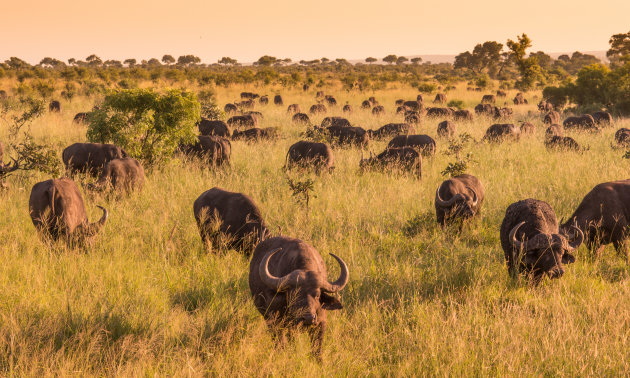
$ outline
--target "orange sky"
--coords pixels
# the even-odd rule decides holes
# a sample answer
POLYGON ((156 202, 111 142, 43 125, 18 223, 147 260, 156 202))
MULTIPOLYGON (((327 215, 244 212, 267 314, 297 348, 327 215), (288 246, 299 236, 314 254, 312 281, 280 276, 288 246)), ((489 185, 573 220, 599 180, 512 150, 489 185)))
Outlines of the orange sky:
POLYGON ((607 50, 610 35, 630 31, 630 0, 570 1, 539 0, 477 1, 405 0, 388 1, 330 0, 309 1, 289 0, 243 0, 227 1, 205 0, 0 0, 0 61, 15 55, 35 64, 46 55, 65 60, 70 57, 82 59, 93 53, 104 59, 159 58, 166 53, 174 55, 193 54, 210 64, 223 56, 233 57, 242 62, 250 62, 265 54, 297 60, 325 57, 355 59, 370 56, 381 58, 386 55, 453 54, 472 49, 476 43, 491 40, 502 42, 525 31, 534 42, 533 51, 561 52, 607 50))

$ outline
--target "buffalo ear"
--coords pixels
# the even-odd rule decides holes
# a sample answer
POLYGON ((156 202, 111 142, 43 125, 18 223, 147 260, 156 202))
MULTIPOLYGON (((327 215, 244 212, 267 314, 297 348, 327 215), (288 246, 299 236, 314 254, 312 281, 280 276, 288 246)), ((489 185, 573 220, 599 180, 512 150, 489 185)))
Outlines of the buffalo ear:
POLYGON ((575 258, 572 254, 568 253, 564 253, 563 257, 562 255, 562 260, 561 260, 563 264, 569 264, 574 263, 576 259, 575 258))
POLYGON ((320 302, 322 306, 323 309, 328 310, 338 310, 343 308, 342 304, 337 298, 326 293, 322 292, 320 295, 320 302))

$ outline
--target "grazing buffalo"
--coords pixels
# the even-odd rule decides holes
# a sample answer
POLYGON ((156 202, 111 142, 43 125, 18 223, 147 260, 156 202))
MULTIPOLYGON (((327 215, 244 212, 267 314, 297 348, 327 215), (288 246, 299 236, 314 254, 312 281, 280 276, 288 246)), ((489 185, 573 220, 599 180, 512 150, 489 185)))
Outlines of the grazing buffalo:
POLYGON ((308 115, 304 113, 297 113, 293 115, 292 120, 293 123, 306 124, 310 124, 310 119, 308 115))
POLYGON ((456 126, 453 122, 446 120, 439 123, 437 129, 437 135, 440 137, 446 138, 450 138, 454 136, 456 131, 456 126))
POLYGON ((322 343, 327 323, 326 310, 337 310, 343 308, 342 304, 333 294, 340 292, 349 282, 349 271, 347 265, 341 258, 331 254, 340 265, 340 277, 334 282, 328 282, 326 266, 321 256, 314 247, 300 240, 286 237, 273 237, 262 242, 255 248, 250 264, 249 285, 255 306, 263 316, 272 331, 278 331, 288 326, 305 328, 310 332, 314 354, 320 357, 322 343))
POLYGON ((222 137, 229 138, 231 134, 230 128, 226 122, 218 120, 210 120, 203 118, 198 124, 198 128, 201 135, 213 135, 222 137))
POLYGON ((252 99, 249 100, 238 102, 235 103, 236 106, 245 109, 251 109, 255 107, 255 101, 252 99))
POLYGON ((376 106, 379 105, 379 104, 375 97, 371 96, 372 97, 369 97, 367 101, 369 101, 372 106, 376 106))
POLYGON ((325 98, 326 103, 330 106, 335 106, 337 105, 337 101, 336 100, 333 96, 329 95, 326 95, 325 98))
POLYGON ((85 123, 89 120, 88 119, 90 113, 86 112, 82 112, 78 113, 74 116, 73 121, 75 123, 85 123))
POLYGON ((532 123, 528 122, 523 122, 520 126, 520 131, 521 135, 532 134, 534 133, 536 128, 535 127, 532 123))
POLYGON ((285 167, 289 169, 295 166, 306 168, 313 167, 318 175, 322 170, 326 170, 330 172, 334 169, 334 157, 332 149, 328 144, 306 141, 300 141, 290 146, 290 147, 287 153, 285 167))
POLYGON ((445 94, 441 93, 437 93, 435 97, 433 103, 442 104, 446 103, 447 102, 447 98, 445 94))
POLYGON ((61 112, 61 105, 59 101, 55 100, 54 100, 49 103, 49 112, 61 112))
POLYGON ((543 276, 547 275, 551 278, 560 278, 564 273, 564 264, 574 263, 575 258, 571 253, 578 248, 584 239, 584 234, 578 229, 573 228, 577 237, 568 239, 564 230, 560 231, 555 213, 548 203, 534 199, 525 199, 512 204, 508 207, 500 229, 500 240, 510 274, 514 276, 517 272, 532 274, 535 283, 539 283, 543 276))
POLYGON ((88 189, 95 190, 104 190, 110 188, 117 192, 124 193, 129 193, 135 190, 139 191, 143 188, 145 176, 143 167, 136 159, 130 158, 123 158, 109 161, 104 167, 102 172, 98 180, 94 185, 90 185, 88 189))
POLYGON ((210 165, 215 166, 230 165, 231 149, 231 144, 229 140, 218 136, 198 136, 197 141, 193 144, 186 144, 180 145, 180 149, 184 154, 197 157, 210 163, 210 165))
POLYGON ((352 113, 353 111, 353 109, 351 105, 347 104, 345 106, 344 104, 343 111, 345 113, 352 113))
POLYGON ((292 113, 294 114, 299 113, 301 112, 301 108, 299 104, 290 104, 287 109, 287 113, 292 113))
POLYGON ((324 91, 317 91, 316 94, 316 98, 324 98, 325 96, 325 95, 324 91))
POLYGON ((278 135, 277 128, 254 128, 248 129, 241 131, 235 130, 232 135, 232 140, 246 140, 251 141, 266 140, 270 140, 277 139, 278 135))
POLYGON ((487 94, 482 97, 481 103, 486 103, 493 104, 496 102, 496 98, 495 95, 487 94))
POLYGON ((435 198, 435 206, 437 219, 437 223, 444 227, 449 223, 458 219, 464 220, 473 217, 480 211, 485 195, 485 189, 481 182, 474 176, 466 174, 462 174, 447 180, 443 181, 436 191, 435 198))
POLYGON ((422 102, 418 101, 404 101, 402 105, 405 109, 409 110, 416 111, 420 110, 422 107, 422 102))
POLYGON ((495 107, 493 105, 489 104, 477 104, 474 109, 475 113, 479 115, 494 116, 495 111, 495 107))
POLYGON ((264 115, 261 112, 257 111, 248 111, 242 114, 246 115, 250 115, 256 119, 258 121, 256 122, 260 122, 264 119, 264 115))
POLYGON ((327 111, 327 109, 325 105, 323 104, 316 104, 311 106, 309 112, 312 114, 326 113, 327 111))
POLYGON ((543 100, 541 100, 538 104, 537 106, 539 111, 544 112, 550 112, 554 111, 554 107, 553 104, 547 101, 543 100))
POLYGON ((568 233, 570 227, 577 227, 586 237, 586 245, 594 256, 598 258, 604 245, 612 243, 618 253, 622 253, 628 259, 628 252, 626 244, 630 229, 630 180, 624 180, 598 184, 587 194, 571 217, 560 227, 568 233))
POLYGON ((565 129, 576 129, 592 131, 599 131, 599 130, 592 116, 587 114, 580 116, 575 116, 569 117, 564 120, 563 125, 565 129))
POLYGON ((422 118, 421 117, 420 113, 416 111, 411 111, 413 112, 407 112, 404 119, 406 124, 416 124, 420 123, 422 118))
MULTIPOLYGON (((618 130, 617 130, 614 136, 615 140, 615 141, 619 146, 628 147, 630 146, 630 129, 626 128, 622 128, 618 130)), ((0 156, 1 157, 1 153, 0 156)), ((0 159, 1 162, 1 158, 0 159)))
POLYGON ((521 105, 526 104, 528 103, 526 99, 524 98, 523 94, 519 92, 515 97, 513 100, 514 105, 521 105))
POLYGON ((553 136, 563 136, 564 134, 564 130, 562 126, 558 124, 553 124, 546 129, 545 134, 546 138, 549 138, 553 136))
POLYGON ((52 179, 35 184, 32 189, 29 201, 29 210, 32 221, 37 230, 45 236, 55 240, 63 239, 72 245, 76 243, 81 244, 87 242, 99 232, 105 224, 108 217, 108 212, 105 208, 98 206, 103 212, 101 219, 94 223, 89 223, 83 199, 76 184, 69 177, 59 179, 52 179))
MULTIPOLYGON (((3 176, 11 172, 13 172, 19 169, 19 165, 15 159, 12 166, 6 165, 5 165, 3 161, 4 149, 3 145, 0 141, 0 176, 3 176)), ((0 183, 0 188, 2 188, 6 187, 6 183, 5 185, 1 180, 0 183)))
POLYGON ((560 122, 560 113, 556 111, 549 111, 545 116, 543 122, 550 125, 555 124, 559 124, 560 122))
POLYGON ((231 103, 229 103, 224 106, 224 112, 227 113, 234 113, 238 112, 238 109, 236 105, 231 103))
POLYGON ((395 101, 395 105, 396 107, 403 106, 403 105, 405 101, 404 99, 398 99, 395 101))
POLYGON ((490 126, 487 130, 483 140, 491 142, 501 142, 508 139, 518 140, 520 136, 520 129, 516 127, 512 124, 495 124, 490 126))
POLYGON ((249 128, 258 126, 258 117, 251 114, 245 115, 231 116, 227 121, 227 124, 231 127, 247 127, 249 128))
POLYGON ((423 157, 430 157, 434 155, 436 151, 436 141, 428 135, 398 135, 393 138, 388 144, 387 148, 389 149, 393 148, 410 147, 415 149, 419 151, 423 157))
POLYGON ((557 136, 553 135, 546 138, 545 143, 545 147, 550 150, 573 151, 580 151, 582 150, 578 143, 572 138, 567 136, 557 136))
POLYGON ((506 119, 511 117, 514 111, 510 108, 503 108, 495 107, 494 110, 494 118, 497 119, 506 119))
POLYGON ((75 143, 64 149, 62 153, 62 159, 69 174, 73 174, 79 172, 86 172, 93 176, 98 176, 106 163, 114 159, 126 158, 128 155, 123 149, 112 144, 88 143, 75 143))
POLYGON ((262 105, 267 105, 269 103, 269 99, 267 95, 266 95, 259 97, 259 103, 262 105))
POLYGON ((280 96, 279 94, 274 96, 274 104, 279 106, 284 105, 283 99, 281 95, 280 96))
POLYGON ((363 109, 370 109, 372 107, 372 103, 371 105, 370 101, 366 100, 362 102, 361 107, 363 109))
POLYGON ((308 91, 310 87, 310 85, 306 84, 304 84, 302 88, 303 88, 303 91, 308 91))
POLYGON ((369 137, 373 139, 378 139, 386 137, 398 135, 403 134, 407 134, 415 129, 410 124, 406 123, 391 123, 383 126, 376 130, 368 130, 369 137))
POLYGON ((259 94, 248 92, 242 92, 240 95, 241 99, 256 99, 256 98, 260 97, 259 94))
POLYGON ((365 159, 360 159, 360 166, 361 170, 374 169, 399 168, 414 174, 420 179, 422 175, 422 155, 415 149, 411 147, 403 147, 399 148, 388 148, 383 152, 375 156, 365 159))
POLYGON ((507 97, 507 93, 505 91, 501 90, 497 90, 496 93, 496 97, 503 97, 501 98, 507 97))
POLYGON ((473 119, 473 115, 471 111, 469 110, 455 110, 453 114, 454 120, 459 121, 472 121, 473 119))
POLYGON ((369 136, 365 129, 358 127, 351 127, 336 125, 327 127, 328 134, 332 137, 336 144, 341 145, 355 145, 363 148, 368 146, 369 142, 369 136))
POLYGON ((418 94, 416 98, 417 101, 421 103, 423 103, 424 102, 422 94, 418 94))
POLYGON ((454 111, 450 108, 430 107, 431 108, 427 108, 426 116, 428 117, 441 118, 446 118, 451 117, 454 115, 454 111))
POLYGON ((349 121, 345 118, 341 117, 326 117, 322 120, 321 125, 321 127, 336 126, 347 127, 351 127, 351 125, 349 121))
POLYGON ((372 114, 377 116, 381 115, 385 113, 385 108, 381 105, 377 105, 372 108, 372 114))
POLYGON ((233 248, 245 252, 248 256, 256 244, 268 237, 270 233, 265 224, 258 208, 250 197, 244 194, 225 191, 217 186, 201 194, 195 201, 193 207, 194 214, 199 230, 202 241, 205 246, 219 248, 224 244, 227 248, 233 248))
POLYGON ((608 112, 602 111, 598 111, 591 114, 594 120, 597 125, 607 126, 612 124, 612 117, 610 113, 608 112))

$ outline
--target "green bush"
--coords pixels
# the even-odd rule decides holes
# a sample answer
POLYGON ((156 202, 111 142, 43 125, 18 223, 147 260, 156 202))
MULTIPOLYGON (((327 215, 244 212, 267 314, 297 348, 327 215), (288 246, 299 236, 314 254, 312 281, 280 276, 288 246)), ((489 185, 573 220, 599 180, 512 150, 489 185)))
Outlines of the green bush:
POLYGON ((99 109, 91 113, 87 136, 90 141, 102 143, 113 143, 125 149, 130 156, 142 160, 146 165, 151 166, 159 163, 172 156, 181 141, 191 142, 195 135, 195 124, 200 118, 200 105, 194 93, 177 90, 170 90, 162 94, 150 89, 131 89, 110 92, 105 98, 99 109))

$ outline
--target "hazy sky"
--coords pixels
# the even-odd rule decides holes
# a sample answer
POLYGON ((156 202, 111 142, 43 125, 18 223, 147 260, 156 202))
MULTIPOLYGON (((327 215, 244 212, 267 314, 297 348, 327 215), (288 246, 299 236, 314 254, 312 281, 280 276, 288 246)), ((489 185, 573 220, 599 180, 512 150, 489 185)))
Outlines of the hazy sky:
POLYGON ((630 0, 569 1, 541 0, 478 0, 474 1, 412 0, 322 0, 316 1, 284 0, 238 0, 232 1, 196 0, 0 0, 0 61, 15 55, 35 64, 47 56, 65 60, 71 57, 83 59, 94 52, 103 59, 146 58, 188 54, 198 55, 204 63, 212 63, 224 55, 249 63, 266 54, 281 58, 290 57, 295 61, 325 57, 334 58, 360 59, 370 56, 381 58, 386 55, 453 54, 472 49, 476 43, 491 40, 502 42, 525 31, 533 41, 533 51, 560 52, 607 50, 610 35, 630 31, 630 0))

